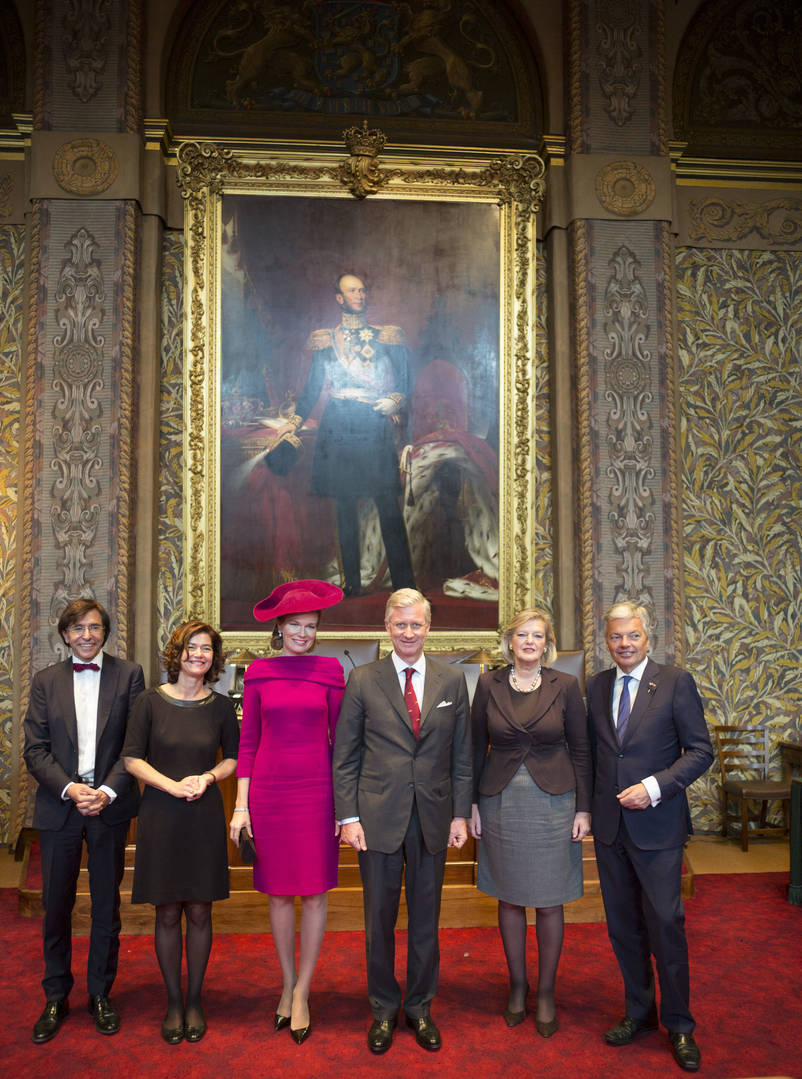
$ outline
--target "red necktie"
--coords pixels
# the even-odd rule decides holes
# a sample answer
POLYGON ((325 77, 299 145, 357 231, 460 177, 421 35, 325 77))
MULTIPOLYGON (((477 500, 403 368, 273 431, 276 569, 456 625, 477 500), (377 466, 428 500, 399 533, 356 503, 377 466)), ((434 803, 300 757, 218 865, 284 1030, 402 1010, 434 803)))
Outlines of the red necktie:
POLYGON ((73 662, 73 671, 80 672, 86 670, 90 670, 99 671, 100 669, 99 665, 93 662, 83 663, 73 662))
POLYGON ((413 733, 416 739, 418 738, 420 729, 420 707, 412 683, 412 679, 415 669, 411 667, 405 669, 406 681, 404 695, 405 701, 411 721, 413 733))

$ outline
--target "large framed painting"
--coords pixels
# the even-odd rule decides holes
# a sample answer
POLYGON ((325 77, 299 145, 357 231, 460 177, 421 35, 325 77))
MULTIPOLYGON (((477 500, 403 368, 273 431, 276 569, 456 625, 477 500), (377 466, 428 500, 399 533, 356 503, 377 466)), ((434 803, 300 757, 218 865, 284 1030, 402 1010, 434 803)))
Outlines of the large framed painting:
POLYGON ((537 156, 380 156, 382 133, 355 128, 346 133, 349 154, 226 150, 212 144, 184 143, 179 151, 179 172, 186 202, 187 266, 185 417, 185 610, 220 626, 230 647, 264 648, 269 628, 255 621, 251 608, 278 584, 297 578, 317 577, 342 586, 346 598, 326 616, 324 637, 375 637, 391 589, 416 586, 431 600, 433 612, 432 646, 446 650, 480 649, 495 643, 498 626, 530 600, 533 521, 535 216, 543 191, 543 165, 537 156))

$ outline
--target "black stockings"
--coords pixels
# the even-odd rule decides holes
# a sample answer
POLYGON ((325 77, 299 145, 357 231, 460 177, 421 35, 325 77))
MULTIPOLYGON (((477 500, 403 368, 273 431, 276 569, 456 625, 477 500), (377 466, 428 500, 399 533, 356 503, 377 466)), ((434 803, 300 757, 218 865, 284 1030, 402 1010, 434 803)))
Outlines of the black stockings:
MULTIPOLYGON (((554 998, 556 974, 562 945, 564 922, 562 905, 544 908, 536 908, 536 935, 538 947, 538 994, 537 1017, 541 1022, 548 1022, 555 1017, 555 1003, 554 998)), ((526 908, 499 901, 498 910, 498 921, 509 972, 510 989, 507 1007, 510 1012, 524 1011, 528 986, 526 968, 526 908)))
POLYGON ((188 902, 156 905, 155 950, 167 992, 167 1012, 165 1020, 167 1026, 176 1027, 185 1021, 190 1026, 202 1025, 201 991, 212 944, 211 903, 193 903, 188 902), (186 920, 187 989, 185 1014, 181 988, 182 937, 181 925, 182 910, 186 920))

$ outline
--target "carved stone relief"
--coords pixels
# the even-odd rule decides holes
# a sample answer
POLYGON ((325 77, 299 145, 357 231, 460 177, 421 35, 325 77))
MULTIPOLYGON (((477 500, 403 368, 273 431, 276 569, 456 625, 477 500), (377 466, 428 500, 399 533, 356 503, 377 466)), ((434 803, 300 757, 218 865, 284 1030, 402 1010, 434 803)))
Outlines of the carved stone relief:
POLYGON ((53 163, 53 173, 60 187, 69 193, 79 195, 92 195, 99 194, 108 189, 117 177, 119 169, 119 161, 111 147, 101 140, 93 138, 84 138, 71 141, 62 145, 56 152, 53 163))
POLYGON ((76 596, 92 594, 86 579, 88 552, 94 540, 101 514, 100 490, 96 475, 100 469, 101 409, 97 396, 103 387, 103 355, 104 337, 97 332, 103 319, 104 284, 101 266, 95 257, 96 239, 82 227, 70 239, 71 256, 64 261, 55 295, 60 332, 54 339, 54 365, 53 386, 59 394, 53 413, 53 455, 49 466, 56 476, 52 490, 51 523, 59 559, 60 580, 55 581, 50 613, 51 624, 55 623, 67 602, 76 596))
POLYGON ((595 184, 595 191, 600 204, 606 209, 621 216, 630 216, 643 212, 653 202, 656 192, 655 183, 648 170, 636 162, 628 161, 611 162, 597 173, 595 184))
POLYGON ((650 610, 655 610, 654 597, 645 580, 644 557, 652 547, 655 523, 650 482, 653 478, 651 422, 647 406, 651 403, 650 374, 651 352, 644 347, 647 334, 648 299, 639 275, 640 263, 632 251, 622 244, 614 254, 609 264, 612 272, 605 291, 604 313, 607 319, 605 326, 610 345, 604 352, 607 380, 606 400, 609 404, 607 442, 611 461, 606 471, 611 482, 609 518, 620 576, 615 599, 636 598, 650 610))
POLYGON ((623 127, 633 116, 632 100, 636 94, 640 84, 641 62, 641 50, 638 40, 641 28, 634 16, 616 25, 599 21, 596 26, 600 37, 598 48, 600 65, 599 82, 602 93, 606 101, 605 111, 615 125, 623 127))
POLYGON ((64 57, 68 72, 68 86, 79 101, 86 103, 96 95, 102 86, 102 76, 106 66, 106 47, 111 25, 108 12, 109 0, 69 0, 64 19, 64 36, 63 41, 64 57))
POLYGON ((791 198, 779 198, 761 202, 728 201, 716 196, 692 201, 689 205, 690 221, 689 235, 692 240, 727 241, 736 242, 754 233, 773 246, 798 244, 802 238, 802 200, 791 198))

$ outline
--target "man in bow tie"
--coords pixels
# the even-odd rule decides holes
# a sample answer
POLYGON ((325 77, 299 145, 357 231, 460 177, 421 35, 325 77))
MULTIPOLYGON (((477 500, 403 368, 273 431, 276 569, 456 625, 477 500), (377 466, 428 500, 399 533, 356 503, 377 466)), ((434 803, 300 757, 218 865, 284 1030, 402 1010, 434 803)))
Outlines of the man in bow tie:
POLYGON ((39 833, 42 867, 44 918, 43 933, 45 1009, 33 1029, 33 1041, 40 1045, 55 1036, 69 1011, 68 997, 74 981, 71 969, 71 919, 84 841, 87 847, 91 905, 91 922, 87 976, 89 1011, 100 1034, 115 1034, 120 1028, 120 1017, 108 997, 117 969, 120 926, 120 883, 123 874, 126 837, 130 820, 136 814, 140 791, 120 760, 128 719, 135 699, 145 687, 142 667, 101 651, 110 633, 109 615, 93 598, 72 600, 59 619, 58 630, 71 652, 70 657, 35 674, 24 724, 26 766, 38 783, 33 822, 39 833))
POLYGON ((422 651, 431 623, 430 605, 419 591, 401 588, 388 598, 384 622, 394 649, 388 657, 351 670, 340 711, 333 758, 335 813, 342 827, 341 840, 357 849, 364 895, 368 993, 373 1016, 367 1047, 376 1054, 389 1050, 403 996, 394 972, 395 945, 394 936, 404 871, 408 922, 406 993, 403 1003, 407 1022, 421 1047, 433 1051, 441 1047, 440 1033, 430 1016, 430 1005, 437 988, 439 965, 438 923, 447 847, 465 844, 472 797, 472 758, 466 681, 458 666, 439 662, 422 651))
POLYGON ((676 667, 660 665, 649 659, 649 617, 645 607, 623 601, 610 607, 604 619, 606 644, 615 665, 587 682, 587 697, 595 765, 592 829, 609 936, 625 983, 625 1016, 604 1035, 608 1046, 623 1046, 658 1028, 652 955, 656 960, 660 989, 660 1019, 668 1031, 675 1060, 683 1070, 697 1071, 701 1057, 693 1035, 694 1023, 689 1004, 689 969, 681 888, 683 846, 692 829, 685 788, 709 768, 713 754, 700 697, 691 674, 676 667))

